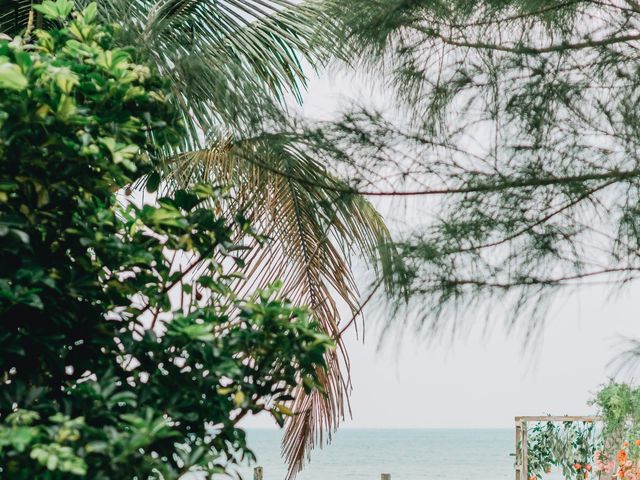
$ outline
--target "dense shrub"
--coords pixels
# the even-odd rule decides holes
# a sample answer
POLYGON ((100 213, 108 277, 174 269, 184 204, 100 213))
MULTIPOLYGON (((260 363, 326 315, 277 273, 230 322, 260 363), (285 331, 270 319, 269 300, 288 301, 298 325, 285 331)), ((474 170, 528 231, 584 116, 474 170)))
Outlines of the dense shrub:
POLYGON ((117 191, 145 177, 149 192, 158 189, 161 152, 179 140, 177 117, 165 100, 165 87, 145 66, 134 64, 130 50, 109 47, 113 28, 95 23, 96 4, 76 14, 70 1, 60 0, 37 6, 55 30, 27 32, 24 37, 0 42, 0 382, 0 477, 15 479, 88 477, 92 479, 177 478, 188 471, 220 472, 250 454, 237 421, 247 414, 268 410, 278 419, 290 413, 285 405, 293 386, 302 383, 307 390, 318 388, 317 375, 324 367, 323 355, 331 343, 309 319, 306 310, 276 299, 277 286, 248 299, 236 298, 229 286, 244 265, 233 254, 252 233, 247 220, 241 217, 231 226, 214 213, 223 191, 204 185, 136 205, 119 199, 117 191))

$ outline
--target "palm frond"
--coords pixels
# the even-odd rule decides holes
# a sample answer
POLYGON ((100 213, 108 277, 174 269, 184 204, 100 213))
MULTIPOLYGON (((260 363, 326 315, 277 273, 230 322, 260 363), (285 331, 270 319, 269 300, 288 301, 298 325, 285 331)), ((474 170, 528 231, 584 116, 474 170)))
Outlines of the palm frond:
MULTIPOLYGON (((101 3, 99 12, 104 21, 120 26, 120 42, 134 46, 139 59, 152 63, 169 80, 189 131, 184 147, 201 149, 209 132, 223 126, 229 129, 250 131, 267 118, 279 117, 287 95, 291 94, 299 100, 307 81, 302 62, 315 67, 324 62, 331 47, 322 31, 328 27, 323 2, 293 2, 286 0, 114 0, 101 3)), ((0 0, 0 33, 17 34, 26 28, 32 5, 38 0, 0 0)), ((80 7, 90 0, 79 0, 80 7)))
POLYGON ((217 147, 181 155, 170 167, 175 181, 180 184, 204 180, 234 186, 233 203, 225 207, 229 215, 242 210, 257 229, 268 236, 270 240, 266 245, 250 250, 244 258, 248 266, 247 278, 238 284, 239 291, 250 290, 278 279, 282 280, 284 294, 296 303, 309 305, 324 329, 336 340, 337 349, 327 356, 328 369, 324 379, 326 395, 315 393, 306 395, 301 387, 292 406, 295 415, 288 422, 282 450, 290 464, 290 478, 300 470, 310 449, 332 433, 346 413, 350 388, 348 369, 349 358, 340 334, 345 322, 361 312, 360 294, 352 273, 352 260, 359 255, 364 257, 376 276, 390 280, 393 275, 392 269, 397 260, 389 233, 379 213, 363 197, 349 193, 344 184, 330 174, 321 164, 287 141, 278 142, 271 138, 255 138, 249 140, 219 143, 217 147), (348 319, 341 318, 341 310, 350 312, 348 319), (303 184, 298 178, 307 179, 303 184))
POLYGON ((189 148, 201 148, 210 132, 222 126, 228 129, 250 131, 267 118, 279 117, 287 93, 299 99, 307 80, 301 64, 304 60, 312 65, 320 65, 326 54, 328 46, 320 44, 318 32, 325 23, 321 2, 294 3, 283 0, 115 0, 108 7, 102 9, 105 20, 122 26, 123 43, 137 46, 137 54, 148 58, 170 82, 184 113, 184 121, 190 128, 189 148))

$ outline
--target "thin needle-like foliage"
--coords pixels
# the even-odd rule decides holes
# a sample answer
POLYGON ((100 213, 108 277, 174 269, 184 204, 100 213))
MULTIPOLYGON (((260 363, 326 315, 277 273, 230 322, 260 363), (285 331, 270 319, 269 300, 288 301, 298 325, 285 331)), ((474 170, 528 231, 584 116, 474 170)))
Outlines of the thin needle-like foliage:
POLYGON ((366 105, 344 113, 343 120, 328 127, 335 143, 349 147, 348 180, 354 191, 373 197, 420 198, 420 210, 409 214, 415 222, 399 246, 410 270, 408 286, 414 307, 406 317, 432 336, 460 331, 483 312, 491 319, 507 315, 510 327, 520 328, 531 338, 554 294, 593 284, 611 284, 616 290, 637 278, 640 271, 639 199, 640 193, 638 93, 640 89, 640 4, 633 0, 560 0, 448 1, 358 0, 336 5, 332 17, 344 19, 346 46, 363 69, 372 71, 400 114, 395 116, 370 111, 366 105))

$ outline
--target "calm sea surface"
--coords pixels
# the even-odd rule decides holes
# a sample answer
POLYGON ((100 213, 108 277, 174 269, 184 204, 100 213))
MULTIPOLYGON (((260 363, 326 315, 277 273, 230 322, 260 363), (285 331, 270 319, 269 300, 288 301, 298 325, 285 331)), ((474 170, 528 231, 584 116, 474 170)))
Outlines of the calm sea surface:
MULTIPOLYGON (((343 429, 336 434, 331 445, 313 452, 311 463, 297 479, 302 480, 380 480, 380 473, 390 473, 392 480, 496 480, 514 479, 513 458, 510 454, 514 451, 514 434, 512 429, 497 429, 493 430, 477 429, 472 430, 446 429, 410 430, 369 430, 343 429)), ((281 432, 274 430, 249 430, 249 443, 258 457, 258 464, 264 467, 264 480, 284 480, 286 468, 280 457, 280 444, 281 432)), ((244 479, 252 479, 252 469, 242 470, 244 479)))

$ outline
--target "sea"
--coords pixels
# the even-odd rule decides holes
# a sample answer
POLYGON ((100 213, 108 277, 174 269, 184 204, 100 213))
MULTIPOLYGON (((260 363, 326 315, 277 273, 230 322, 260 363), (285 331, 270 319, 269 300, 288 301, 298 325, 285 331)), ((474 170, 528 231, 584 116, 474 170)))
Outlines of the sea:
MULTIPOLYGON (((380 480, 382 472, 390 474, 392 480, 499 480, 514 479, 514 429, 383 429, 351 429, 345 428, 336 433, 330 445, 312 452, 311 461, 296 480, 380 480)), ((277 430, 256 430, 248 430, 248 443, 258 457, 257 465, 264 468, 264 480, 285 480, 286 466, 280 455, 281 432, 277 430)), ((244 480, 253 480, 253 468, 245 468, 240 471, 244 480)))

